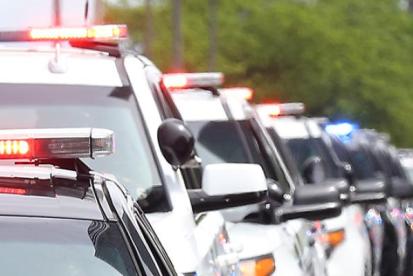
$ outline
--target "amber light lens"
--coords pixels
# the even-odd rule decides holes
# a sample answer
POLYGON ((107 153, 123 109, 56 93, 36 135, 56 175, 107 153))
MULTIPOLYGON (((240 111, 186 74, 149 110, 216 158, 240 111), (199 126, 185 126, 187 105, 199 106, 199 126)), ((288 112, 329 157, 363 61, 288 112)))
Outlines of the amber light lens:
POLYGON ((345 233, 344 229, 339 229, 341 230, 334 231, 327 233, 327 240, 330 246, 335 247, 342 243, 344 241, 345 237, 345 233))
POLYGON ((268 256, 263 258, 258 259, 254 259, 243 261, 242 260, 240 266, 241 274, 243 276, 267 276, 272 274, 276 269, 275 262, 273 257, 268 256))

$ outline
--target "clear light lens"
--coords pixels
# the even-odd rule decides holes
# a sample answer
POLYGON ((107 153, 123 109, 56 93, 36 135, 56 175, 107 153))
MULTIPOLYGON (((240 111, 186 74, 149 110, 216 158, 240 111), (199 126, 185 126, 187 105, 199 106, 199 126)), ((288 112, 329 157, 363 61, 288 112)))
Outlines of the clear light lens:
POLYGON ((187 85, 187 78, 183 75, 178 74, 174 75, 164 75, 163 77, 163 81, 164 85, 168 88, 185 88, 187 85))
POLYGON ((115 39, 126 38, 128 34, 126 25, 99 25, 101 26, 65 28, 64 27, 54 28, 35 28, 30 30, 29 34, 30 40, 67 40, 90 39, 115 39))
POLYGON ((165 87, 171 89, 194 88, 216 87, 223 84, 224 77, 222 73, 212 73, 185 73, 167 74, 163 74, 162 81, 165 87))
POLYGON ((225 95, 230 97, 233 96, 239 97, 248 101, 250 101, 253 99, 254 95, 254 90, 251 89, 246 87, 237 87, 235 88, 230 88, 220 89, 220 92, 225 95))
POLYGON ((305 107, 303 103, 289 103, 279 104, 273 103, 275 104, 260 104, 259 107, 261 113, 266 114, 271 117, 285 116, 294 115, 300 115, 304 113, 305 109, 305 107))

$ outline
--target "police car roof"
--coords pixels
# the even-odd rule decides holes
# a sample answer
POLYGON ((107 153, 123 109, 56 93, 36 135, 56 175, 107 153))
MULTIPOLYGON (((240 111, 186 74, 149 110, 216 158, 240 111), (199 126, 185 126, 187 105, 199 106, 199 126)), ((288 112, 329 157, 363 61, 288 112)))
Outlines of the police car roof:
POLYGON ((0 58, 1 62, 0 71, 0 83, 26 83, 65 84, 69 84, 107 86, 123 86, 122 81, 116 65, 116 58, 94 51, 71 49, 62 49, 62 63, 65 67, 64 73, 52 73, 48 67, 49 62, 54 59, 55 53, 50 49, 38 50, 32 51, 29 49, 0 49, 0 58))
POLYGON ((23 166, 20 165, 16 166, 0 166, 0 216, 24 216, 47 217, 98 220, 103 220, 103 216, 91 186, 88 182, 76 180, 76 172, 67 170, 63 170, 52 167, 45 167, 23 166))

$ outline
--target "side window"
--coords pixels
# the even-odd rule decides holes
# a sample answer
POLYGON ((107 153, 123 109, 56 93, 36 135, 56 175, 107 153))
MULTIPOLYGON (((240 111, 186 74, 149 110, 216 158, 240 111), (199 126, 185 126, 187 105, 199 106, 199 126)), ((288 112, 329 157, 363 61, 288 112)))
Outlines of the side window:
POLYGON ((134 246, 135 250, 135 257, 137 258, 140 269, 145 272, 145 275, 159 276, 163 275, 160 271, 159 264, 153 255, 153 250, 149 244, 144 236, 144 232, 136 228, 133 222, 129 219, 128 215, 124 214, 121 219, 124 224, 126 228, 126 233, 128 233, 129 238, 134 246))
POLYGON ((283 162, 277 159, 270 143, 264 135, 261 131, 267 131, 261 129, 257 122, 253 119, 244 122, 250 134, 246 133, 247 136, 251 136, 252 143, 253 147, 252 152, 254 156, 257 156, 256 162, 261 165, 266 174, 267 178, 271 178, 281 185, 281 189, 286 193, 290 192, 290 186, 286 179, 283 169, 281 167, 279 162, 283 162))
POLYGON ((254 130, 251 121, 242 121, 240 123, 245 134, 253 159, 255 163, 260 164, 264 171, 267 178, 270 178, 274 180, 278 180, 278 177, 274 170, 274 164, 272 164, 271 159, 268 153, 269 152, 267 146, 263 140, 258 135, 254 130))
POLYGON ((137 204, 135 203, 133 211, 135 219, 139 226, 151 252, 153 257, 156 261, 157 265, 161 272, 161 275, 176 275, 173 265, 166 252, 162 246, 151 225, 145 216, 143 212, 137 204))
POLYGON ((268 132, 273 142, 279 151, 279 152, 284 163, 288 169, 289 172, 294 182, 294 185, 302 184, 303 182, 299 169, 295 161, 292 153, 286 144, 286 143, 278 134, 274 128, 270 127, 271 128, 267 128, 267 132, 268 132))

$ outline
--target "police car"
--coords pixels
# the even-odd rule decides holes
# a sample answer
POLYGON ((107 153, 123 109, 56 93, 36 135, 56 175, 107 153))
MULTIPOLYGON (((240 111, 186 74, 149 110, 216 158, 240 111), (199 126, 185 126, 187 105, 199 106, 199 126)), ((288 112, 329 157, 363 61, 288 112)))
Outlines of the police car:
POLYGON ((318 198, 314 201, 311 195, 300 189, 294 193, 290 186, 292 184, 283 170, 283 165, 272 150, 260 129, 256 129, 257 125, 256 121, 244 113, 242 109, 232 109, 228 99, 221 94, 222 89, 216 89, 221 83, 222 76, 218 73, 188 73, 184 74, 167 74, 163 76, 163 83, 168 89, 169 93, 164 93, 165 102, 173 101, 176 107, 175 116, 183 118, 196 137, 195 147, 198 163, 187 169, 187 182, 196 185, 189 188, 190 193, 202 187, 200 182, 196 183, 196 177, 202 174, 203 168, 211 164, 240 163, 251 163, 261 165, 264 170, 271 196, 274 200, 264 205, 252 205, 222 211, 227 222, 229 234, 233 241, 242 245, 241 260, 255 259, 255 255, 273 253, 276 264, 275 275, 321 275, 325 272, 322 266, 318 268, 312 260, 314 256, 313 243, 309 242, 309 227, 292 220, 287 224, 281 222, 295 218, 312 218, 337 215, 340 211, 334 199, 328 197, 335 206, 331 209, 322 207, 325 199, 326 191, 319 190, 318 198), (306 204, 299 206, 300 196, 304 195, 306 204), (283 198, 294 198, 293 203, 289 200, 283 198))
POLYGON ((147 216, 177 271, 181 273, 204 275, 212 274, 225 275, 239 272, 239 263, 236 250, 230 243, 221 214, 215 210, 229 206, 237 206, 260 202, 266 197, 267 189, 264 176, 259 166, 251 164, 243 166, 211 166, 207 169, 203 183, 209 199, 204 202, 210 212, 195 214, 187 191, 184 185, 180 168, 192 156, 193 138, 182 122, 175 120, 164 121, 152 95, 159 83, 153 75, 159 74, 155 66, 142 56, 121 49, 121 42, 127 38, 127 28, 123 25, 100 25, 82 27, 31 28, 27 30, 0 32, 0 114, 11 119, 0 122, 0 129, 18 128, 97 127, 113 130, 116 134, 117 144, 116 153, 104 159, 89 159, 83 160, 90 168, 113 175, 138 203, 147 216), (232 185, 223 192, 220 188, 223 181, 232 185), (250 181, 252 175, 258 177, 252 186, 250 181), (245 181, 245 185, 239 185, 241 180, 245 181))
POLYGON ((410 246, 411 242, 411 234, 410 227, 406 227, 409 222, 406 218, 405 213, 403 208, 405 203, 409 201, 413 196, 413 187, 403 169, 398 156, 395 147, 390 144, 389 137, 374 130, 362 129, 352 131, 351 139, 349 144, 357 147, 365 156, 365 164, 369 166, 368 176, 383 181, 386 185, 386 190, 388 197, 386 204, 380 211, 380 215, 384 229, 384 235, 382 247, 380 267, 380 275, 396 275, 401 272, 408 276, 411 271, 411 263, 410 258, 412 250, 410 246))
POLYGON ((6 275, 170 275, 177 275, 169 259, 139 207, 121 185, 114 179, 89 168, 83 160, 104 158, 114 152, 113 132, 105 129, 73 128, 69 129, 34 129, 0 130, 0 238, 1 274, 6 275))
POLYGON ((304 105, 300 103, 290 103, 286 104, 264 104, 255 106, 257 111, 274 140, 281 139, 288 149, 305 183, 312 185, 319 183, 337 186, 341 193, 344 205, 343 212, 339 217, 322 221, 332 239, 326 244, 326 249, 329 256, 328 263, 329 275, 371 275, 373 262, 370 243, 367 228, 363 221, 364 211, 359 205, 360 201, 352 201, 349 188, 350 184, 346 176, 346 165, 341 164, 333 151, 329 149, 324 133, 316 120, 302 116, 304 105), (352 265, 348 266, 349 261, 352 265))

